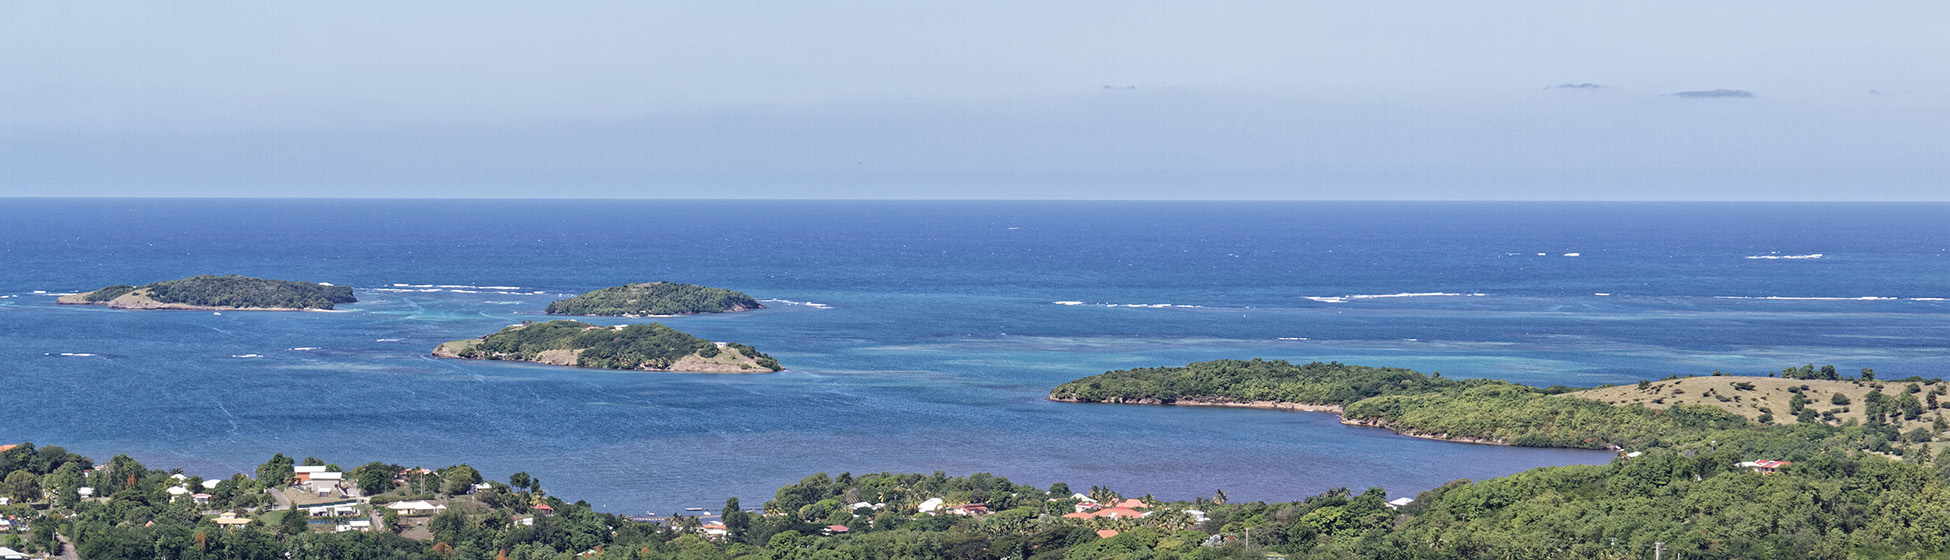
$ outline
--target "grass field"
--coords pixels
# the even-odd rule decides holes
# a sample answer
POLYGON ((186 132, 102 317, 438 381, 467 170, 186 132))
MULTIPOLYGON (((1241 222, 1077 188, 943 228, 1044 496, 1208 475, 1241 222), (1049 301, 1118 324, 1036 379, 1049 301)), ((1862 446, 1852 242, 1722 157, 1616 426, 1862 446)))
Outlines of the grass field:
POLYGON ((1652 382, 1642 388, 1638 385, 1625 385, 1574 392, 1567 395, 1621 405, 1640 404, 1653 408, 1664 408, 1679 404, 1700 404, 1714 406, 1754 419, 1770 414, 1773 424, 1792 424, 1797 422, 1790 405, 1796 390, 1807 398, 1805 407, 1828 415, 1816 417, 1816 421, 1838 424, 1851 420, 1866 422, 1867 395, 1878 388, 1889 397, 1896 397, 1915 385, 1919 391, 1912 395, 1923 404, 1922 414, 1913 420, 1904 420, 1899 416, 1892 420, 1904 431, 1919 428, 1932 428, 1937 419, 1945 417, 1942 410, 1930 404, 1930 396, 1935 393, 1945 406, 1950 406, 1950 383, 1893 381, 1831 381, 1739 376, 1704 376, 1652 382), (1845 404, 1836 404, 1836 394, 1843 395, 1845 404))

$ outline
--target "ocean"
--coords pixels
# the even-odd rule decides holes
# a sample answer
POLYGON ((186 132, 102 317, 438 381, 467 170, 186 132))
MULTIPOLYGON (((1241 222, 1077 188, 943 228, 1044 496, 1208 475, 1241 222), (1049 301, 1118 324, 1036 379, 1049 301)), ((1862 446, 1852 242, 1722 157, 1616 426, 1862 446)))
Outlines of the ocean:
MULTIPOLYGON (((1222 489, 1234 500, 1292 500, 1336 487, 1382 487, 1401 497, 1457 479, 1490 478, 1540 466, 1608 462, 1610 453, 1452 444, 1339 425, 1331 414, 1255 410, 1064 404, 1043 399, 1053 385, 1109 370, 1228 358, 1340 361, 1546 385, 1584 386, 1719 371, 1751 375, 1809 363, 1875 369, 1880 377, 1943 376, 1950 365, 1950 204, 1134 202, 0 199, 0 441, 60 445, 105 461, 113 453, 207 477, 250 471, 274 453, 318 457, 348 468, 370 461, 434 467, 466 462, 495 480, 526 470, 553 494, 626 515, 718 506, 729 496, 757 506, 777 487, 817 472, 990 472, 1026 484, 1108 485, 1126 494, 1190 500, 1222 489), (789 370, 765 375, 654 374, 431 359, 431 347, 540 316, 547 302, 594 288, 662 280, 738 289, 767 302, 764 311, 655 320, 705 338, 751 344, 779 359, 789 370), (53 294, 213 273, 354 285, 361 301, 334 313, 126 311, 55 305, 53 294)), ((606 325, 651 320, 585 319, 606 325)))

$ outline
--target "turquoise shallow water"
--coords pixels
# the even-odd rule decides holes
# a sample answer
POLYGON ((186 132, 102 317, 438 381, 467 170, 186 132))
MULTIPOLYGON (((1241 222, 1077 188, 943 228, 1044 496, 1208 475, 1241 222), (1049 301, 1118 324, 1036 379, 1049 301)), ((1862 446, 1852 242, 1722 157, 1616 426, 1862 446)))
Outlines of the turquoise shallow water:
POLYGON ((1337 425, 1331 415, 1250 410, 1055 404, 1042 399, 1051 385, 1104 370, 1232 357, 1336 360, 1541 384, 1588 385, 1719 369, 1751 373, 1811 362, 1904 375, 1942 376, 1950 279, 1950 205, 1816 205, 445 201, 7 200, 0 210, 0 387, 14 405, 0 410, 0 439, 57 444, 97 456, 118 452, 209 476, 249 470, 276 451, 348 463, 376 460, 432 466, 467 461, 495 477, 526 469, 555 493, 625 514, 765 499, 776 487, 817 471, 993 472, 1022 482, 1103 485, 1170 498, 1202 497, 1221 487, 1236 499, 1292 499, 1337 486, 1384 486, 1398 494, 1545 465, 1607 461, 1607 454, 1450 444, 1337 425), (647 374, 428 359, 431 346, 529 318, 561 294, 650 279, 733 287, 773 301, 765 311, 665 321, 702 337, 750 343, 780 358, 789 372, 746 376, 647 374), (362 300, 339 313, 139 312, 55 306, 46 294, 201 274, 234 273, 355 285, 362 300))

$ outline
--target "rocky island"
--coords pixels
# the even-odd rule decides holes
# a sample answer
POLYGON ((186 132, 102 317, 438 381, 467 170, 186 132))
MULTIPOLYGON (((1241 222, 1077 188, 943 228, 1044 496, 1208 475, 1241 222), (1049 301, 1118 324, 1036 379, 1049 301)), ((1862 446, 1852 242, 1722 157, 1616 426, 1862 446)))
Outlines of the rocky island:
POLYGON ((763 305, 749 295, 738 291, 688 284, 665 282, 630 284, 596 290, 572 298, 551 302, 546 309, 547 314, 562 315, 639 317, 720 313, 762 309, 763 305))
POLYGON ((643 371, 701 373, 764 373, 784 370, 775 359, 747 345, 707 341, 657 323, 620 326, 602 326, 567 320, 525 322, 479 338, 446 342, 434 349, 433 356, 441 358, 523 361, 553 365, 643 371))
POLYGON ((357 302, 351 287, 319 283, 278 280, 232 275, 201 275, 182 279, 157 282, 141 286, 115 285, 83 293, 62 296, 56 302, 71 305, 102 305, 118 309, 223 310, 308 311, 333 309, 336 304, 357 302))

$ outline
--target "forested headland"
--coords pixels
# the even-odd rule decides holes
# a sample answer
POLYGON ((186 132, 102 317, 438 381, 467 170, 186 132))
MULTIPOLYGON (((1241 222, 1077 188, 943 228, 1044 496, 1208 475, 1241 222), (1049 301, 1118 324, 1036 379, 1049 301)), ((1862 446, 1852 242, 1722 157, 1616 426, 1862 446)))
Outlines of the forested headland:
POLYGON ((760 309, 764 306, 747 294, 732 290, 669 282, 631 284, 600 289, 567 299, 551 302, 546 309, 547 314, 568 315, 640 317, 648 316, 720 313, 760 309))
POLYGON ((277 280, 233 275, 200 275, 182 279, 157 282, 140 286, 114 285, 88 292, 64 296, 57 300, 61 304, 98 305, 125 309, 314 310, 332 310, 336 304, 357 302, 351 287, 309 282, 277 280))
POLYGON ((1049 396, 1058 401, 1151 404, 1230 404, 1275 407, 1283 403, 1318 405, 1340 412, 1345 423, 1387 428, 1408 435, 1458 441, 1541 447, 1636 450, 1687 445, 1722 437, 1724 432, 1754 430, 1795 418, 1811 424, 1859 426, 1877 436, 1864 440, 1867 449, 1890 454, 1912 445, 1921 453, 1935 452, 1927 444, 1949 429, 1936 406, 1944 384, 1928 380, 1900 381, 1722 376, 1684 377, 1588 390, 1558 386, 1539 388, 1490 379, 1459 380, 1397 368, 1381 368, 1325 362, 1296 365, 1282 360, 1205 361, 1180 367, 1143 368, 1109 372, 1061 384, 1049 396), (1770 391, 1779 391, 1779 402, 1766 399, 1770 391))
POLYGON ((640 324, 610 327, 566 320, 524 322, 480 338, 447 342, 436 348, 433 355, 446 358, 524 361, 555 365, 628 370, 706 373, 754 373, 783 371, 777 360, 747 345, 736 343, 717 343, 687 334, 659 323, 640 324))

